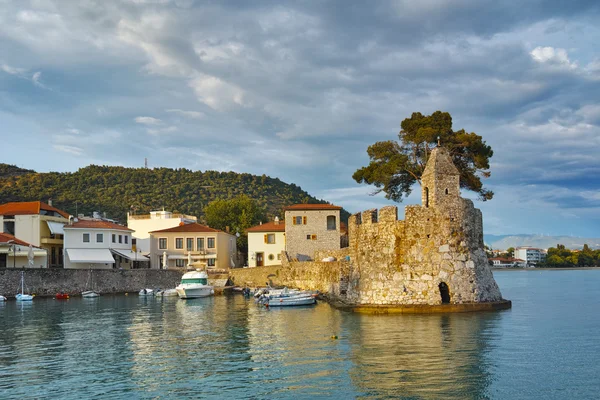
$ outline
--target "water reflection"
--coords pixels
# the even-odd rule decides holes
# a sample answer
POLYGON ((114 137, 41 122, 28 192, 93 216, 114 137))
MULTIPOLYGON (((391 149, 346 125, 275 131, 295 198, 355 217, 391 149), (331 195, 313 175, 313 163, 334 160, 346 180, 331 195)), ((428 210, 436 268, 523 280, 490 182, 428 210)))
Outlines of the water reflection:
POLYGON ((350 315, 345 318, 344 330, 354 332, 350 340, 352 347, 351 356, 353 364, 350 374, 353 383, 360 392, 367 396, 405 398, 477 398, 484 397, 490 381, 490 371, 485 354, 491 350, 490 336, 486 332, 492 332, 501 317, 498 313, 481 314, 400 315, 389 316, 350 315))

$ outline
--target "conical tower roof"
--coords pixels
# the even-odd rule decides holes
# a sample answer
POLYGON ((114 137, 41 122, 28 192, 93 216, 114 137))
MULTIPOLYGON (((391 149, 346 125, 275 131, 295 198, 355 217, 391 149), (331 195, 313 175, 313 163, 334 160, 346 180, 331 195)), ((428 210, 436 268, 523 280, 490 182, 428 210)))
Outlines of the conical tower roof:
POLYGON ((426 167, 423 173, 423 177, 431 174, 436 175, 461 175, 453 162, 449 152, 446 148, 438 146, 439 147, 434 148, 427 162, 426 167))

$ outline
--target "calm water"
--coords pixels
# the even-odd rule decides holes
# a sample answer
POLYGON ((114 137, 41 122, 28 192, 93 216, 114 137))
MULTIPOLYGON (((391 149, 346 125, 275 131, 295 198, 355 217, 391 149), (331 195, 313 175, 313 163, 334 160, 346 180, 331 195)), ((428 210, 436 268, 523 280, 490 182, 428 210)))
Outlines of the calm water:
POLYGON ((11 302, 0 305, 0 398, 53 398, 72 399, 95 398, 339 398, 410 398, 593 399, 600 398, 600 270, 587 271, 505 271, 494 273, 504 295, 513 301, 513 309, 504 312, 443 315, 372 316, 341 312, 323 303, 315 307, 265 310, 239 296, 225 296, 194 300, 140 298, 136 295, 67 300, 37 299, 31 304, 11 302))

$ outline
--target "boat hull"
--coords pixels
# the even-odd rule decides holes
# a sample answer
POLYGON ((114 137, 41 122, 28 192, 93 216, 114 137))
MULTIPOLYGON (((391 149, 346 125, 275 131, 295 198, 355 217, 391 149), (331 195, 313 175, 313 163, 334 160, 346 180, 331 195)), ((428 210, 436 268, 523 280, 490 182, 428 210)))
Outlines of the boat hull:
POLYGON ((190 299, 208 297, 213 295, 214 291, 212 286, 206 286, 202 285, 201 287, 186 287, 178 286, 176 289, 177 293, 181 299, 190 299))
POLYGON ((95 292, 91 291, 84 291, 86 292, 82 292, 82 297, 87 298, 94 298, 99 297, 99 294, 95 292))
POLYGON ((24 294, 17 294, 15 297, 17 301, 31 301, 33 300, 33 296, 32 295, 24 294))
POLYGON ((312 305, 316 303, 316 298, 311 296, 306 296, 304 297, 298 297, 276 298, 270 299, 266 302, 264 304, 269 307, 276 307, 297 306, 312 305))

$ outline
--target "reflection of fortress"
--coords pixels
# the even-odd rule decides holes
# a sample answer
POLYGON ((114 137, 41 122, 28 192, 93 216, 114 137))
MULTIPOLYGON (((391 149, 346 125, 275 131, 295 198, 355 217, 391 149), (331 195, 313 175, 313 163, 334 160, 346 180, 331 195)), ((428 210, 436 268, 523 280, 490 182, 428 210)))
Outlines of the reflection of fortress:
POLYGON ((501 300, 501 295, 487 264, 487 258, 483 248, 482 213, 474 207, 472 201, 460 197, 459 173, 446 150, 439 147, 433 150, 422 178, 422 206, 406 206, 406 220, 397 221, 397 207, 385 207, 378 212, 371 210, 352 216, 349 221, 350 255, 351 264, 347 296, 350 301, 360 304, 425 304, 491 302, 501 300))

